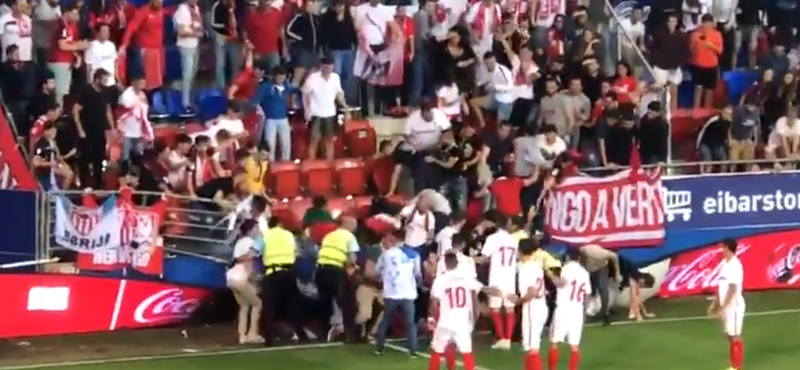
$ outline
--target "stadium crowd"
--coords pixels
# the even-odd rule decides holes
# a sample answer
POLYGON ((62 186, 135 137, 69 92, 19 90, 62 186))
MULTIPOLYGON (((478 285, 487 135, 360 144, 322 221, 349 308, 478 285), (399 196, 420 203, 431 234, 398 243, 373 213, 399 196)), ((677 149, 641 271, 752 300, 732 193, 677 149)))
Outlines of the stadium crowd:
MULTIPOLYGON (((535 245, 541 259, 554 268, 559 262, 542 249, 536 234, 544 191, 555 178, 586 168, 602 167, 609 172, 629 165, 634 151, 649 165, 667 161, 670 129, 665 112, 678 109, 678 85, 694 86, 692 108, 719 109, 696 135, 696 148, 704 160, 753 159, 760 149, 780 168, 799 153, 800 129, 796 108, 798 53, 793 36, 796 2, 742 0, 738 2, 656 1, 646 20, 640 8, 619 23, 620 61, 612 55, 611 24, 598 25, 597 4, 555 0, 521 1, 420 1, 414 13, 372 0, 363 4, 260 0, 252 4, 231 0, 205 4, 190 0, 172 7, 154 0, 137 8, 126 2, 75 2, 8 0, 0 11, 0 43, 4 52, 0 81, 4 101, 32 159, 33 169, 45 188, 115 188, 119 183, 146 191, 188 194, 200 209, 233 212, 242 196, 253 195, 251 220, 243 222, 232 254, 237 262, 227 275, 241 308, 239 332, 243 343, 277 337, 271 326, 262 339, 256 324, 284 317, 302 340, 304 316, 292 303, 311 295, 323 302, 323 323, 338 315, 349 340, 362 338, 376 300, 388 311, 404 310, 410 323, 426 316, 416 288, 425 286, 436 272, 436 244, 447 243, 477 251, 481 236, 458 233, 466 222, 480 230, 503 229, 535 245), (403 41, 402 86, 371 85, 354 74, 359 53, 372 64, 394 43, 403 41), (761 77, 737 102, 719 101, 720 72, 740 66, 760 67, 761 77), (394 248, 418 259, 406 288, 388 294, 380 276, 387 273, 382 260, 394 248), (403 137, 376 141, 375 131, 362 121, 375 113, 405 117, 403 137), (177 50, 180 73, 175 90, 168 83, 165 49, 177 50), (295 257, 311 252, 310 269, 297 268, 295 257), (263 275, 261 294, 271 298, 264 302, 249 277, 263 275), (213 68, 204 69, 204 47, 210 42, 213 68), (346 196, 368 199, 362 213, 346 196), (166 129, 176 121, 189 122, 182 131, 166 129), (318 248, 298 248, 296 236, 318 248), (261 253, 263 274, 251 267, 261 253), (352 118, 350 106, 359 106, 361 120, 352 118), (665 90, 671 97, 666 105, 658 98, 665 90), (288 211, 280 207, 287 203, 300 206, 288 211)), ((608 279, 644 285, 648 282, 610 251, 590 249, 583 253, 596 262, 590 270, 603 302, 602 319, 608 321, 608 279)), ((380 344, 392 315, 388 313, 376 328, 380 344)), ((629 314, 632 319, 647 317, 644 308, 636 305, 629 314)), ((741 169, 709 165, 704 171, 741 169)))

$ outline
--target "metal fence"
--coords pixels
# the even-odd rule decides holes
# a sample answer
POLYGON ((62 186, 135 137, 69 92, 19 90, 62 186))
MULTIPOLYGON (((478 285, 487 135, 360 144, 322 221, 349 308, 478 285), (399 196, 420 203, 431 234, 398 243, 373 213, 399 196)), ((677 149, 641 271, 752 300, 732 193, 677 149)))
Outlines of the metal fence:
MULTIPOLYGON (((231 251, 229 236, 232 234, 228 229, 228 213, 209 210, 212 200, 172 194, 168 197, 168 203, 160 234, 164 241, 165 252, 194 256, 221 262, 229 261, 231 251)), ((76 253, 54 245, 52 237, 55 225, 54 196, 64 196, 77 205, 82 205, 82 198, 88 193, 80 191, 62 191, 45 194, 42 198, 39 224, 42 229, 42 257, 58 256, 70 260, 76 253)), ((163 198, 163 193, 136 191, 134 195, 134 203, 138 206, 151 205, 163 198)), ((93 190, 89 193, 100 203, 118 191, 93 190)))

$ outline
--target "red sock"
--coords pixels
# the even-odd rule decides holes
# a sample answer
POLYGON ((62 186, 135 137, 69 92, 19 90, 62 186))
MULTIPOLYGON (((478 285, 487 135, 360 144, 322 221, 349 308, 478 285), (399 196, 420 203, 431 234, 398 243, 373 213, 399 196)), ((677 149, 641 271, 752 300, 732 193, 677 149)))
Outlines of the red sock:
POLYGON ((456 353, 454 345, 450 344, 447 348, 445 352, 445 356, 447 368, 449 370, 455 370, 456 364, 456 353))
POLYGON ((572 349, 570 354, 569 363, 569 370, 577 370, 580 358, 580 355, 578 350, 576 349, 572 349))
POLYGON ((527 352, 525 359, 525 370, 542 370, 542 366, 541 359, 538 352, 527 352))
POLYGON ((551 346, 549 351, 548 358, 548 370, 556 370, 557 368, 558 363, 559 351, 557 347, 553 346, 551 346))
POLYGON ((501 315, 500 312, 496 311, 492 311, 492 319, 496 333, 496 336, 498 340, 500 340, 505 339, 504 332, 503 320, 501 315))
POLYGON ((508 309, 512 312, 507 312, 506 314, 505 339, 511 340, 513 336, 515 329, 515 321, 516 317, 515 313, 512 309, 508 309))
POLYGON ((738 370, 742 370, 743 358, 743 342, 739 339, 732 339, 730 345, 730 354, 731 366, 738 370))
POLYGON ((429 370, 440 370, 440 366, 441 354, 436 352, 433 352, 430 356, 429 360, 428 369, 429 370))
POLYGON ((464 353, 462 354, 463 362, 463 368, 466 370, 475 370, 475 360, 473 355, 470 351, 470 353, 464 353))

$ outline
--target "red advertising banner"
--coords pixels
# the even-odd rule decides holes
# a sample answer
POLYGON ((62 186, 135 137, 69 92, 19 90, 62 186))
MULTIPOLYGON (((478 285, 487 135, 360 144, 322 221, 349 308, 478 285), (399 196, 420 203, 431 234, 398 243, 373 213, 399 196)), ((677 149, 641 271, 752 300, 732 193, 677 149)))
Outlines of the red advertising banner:
MULTIPOLYGON (((737 255, 743 265, 744 273, 743 287, 745 291, 793 288, 800 288, 800 231, 795 230, 754 236, 739 240, 737 255)), ((678 297, 712 293, 716 292, 723 259, 722 250, 717 244, 684 253, 672 258, 669 270, 660 288, 659 297, 678 297)))
MULTIPOLYGON (((163 271, 163 241, 160 236, 159 231, 166 213, 167 201, 163 200, 153 206, 145 208, 132 206, 131 198, 132 194, 130 188, 125 188, 120 191, 118 203, 125 213, 121 232, 121 239, 122 247, 92 254, 86 253, 81 253, 77 255, 76 266, 82 270, 111 271, 126 267, 131 267, 142 273, 153 275, 161 275, 163 271), (132 248, 132 242, 136 244, 136 248, 132 248)), ((97 201, 91 193, 84 195, 83 205, 87 207, 97 207, 97 201)))
POLYGON ((38 190, 40 187, 23 157, 17 147, 16 138, 11 129, 5 115, 2 106, 0 106, 0 189, 38 190))
POLYGON ((661 172, 648 173, 638 170, 625 170, 613 175, 600 178, 584 176, 575 176, 566 178, 551 191, 545 216, 545 225, 548 232, 554 239, 573 244, 585 244, 599 241, 603 246, 616 248, 650 246, 660 245, 664 241, 666 225, 662 193, 661 172))
POLYGON ((165 283, 59 274, 1 274, 0 283, 3 288, 3 313, 0 317, 0 338, 8 338, 110 331, 122 329, 132 329, 152 327, 179 323, 189 318, 198 307, 213 294, 213 290, 179 286, 165 283))

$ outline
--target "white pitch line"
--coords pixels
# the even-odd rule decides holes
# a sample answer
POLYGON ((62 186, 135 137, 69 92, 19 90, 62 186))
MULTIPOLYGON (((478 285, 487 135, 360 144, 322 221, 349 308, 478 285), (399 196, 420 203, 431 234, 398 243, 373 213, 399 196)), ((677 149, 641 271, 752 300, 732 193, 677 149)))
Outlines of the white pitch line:
MULTIPOLYGON (((1 366, 0 370, 28 370, 61 367, 92 365, 116 363, 138 362, 202 357, 222 355, 257 353, 335 347, 344 345, 340 342, 332 342, 328 343, 303 344, 284 346, 216 350, 204 352, 190 353, 180 353, 146 356, 138 356, 76 361, 23 365, 1 366)), ((640 322, 632 321, 612 322, 611 326, 638 325, 676 322, 683 322, 709 320, 714 320, 706 316, 693 316, 691 317, 659 318, 645 320, 640 322)), ((800 313, 800 309, 777 310, 747 313, 745 317, 754 317, 796 314, 800 313)), ((406 349, 390 343, 401 339, 387 340, 386 347, 394 350, 407 351, 406 349)), ((601 326, 600 322, 586 325, 590 327, 601 326)), ((476 370, 492 370, 484 368, 476 367, 476 370)), ((424 358, 427 354, 419 353, 424 358)))
MULTIPOLYGON (((385 347, 390 349, 408 354, 409 350, 407 348, 403 347, 393 344, 386 342, 385 347)), ((423 352, 418 352, 417 355, 426 359, 430 359, 430 354, 423 352)), ((475 370, 493 370, 488 368, 487 368, 475 365, 475 370)), ((456 364, 463 368, 464 366, 463 362, 457 359, 456 364)))
POLYGON ((146 356, 137 356, 79 361, 72 361, 24 365, 16 365, 0 367, 0 370, 13 370, 42 369, 58 367, 65 367, 94 365, 115 363, 139 362, 203 357, 223 355, 241 354, 271 352, 290 350, 297 350, 336 347, 345 344, 341 342, 329 342, 325 343, 304 344, 273 347, 264 347, 235 349, 217 350, 205 352, 185 353, 180 353, 146 356))

